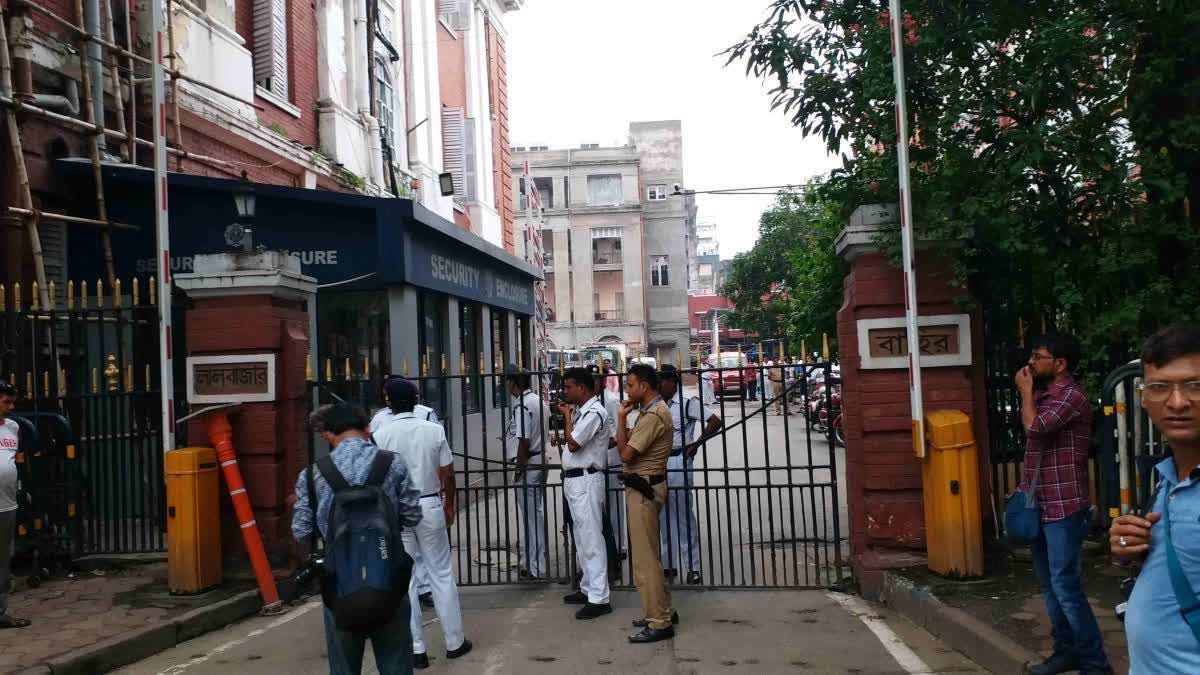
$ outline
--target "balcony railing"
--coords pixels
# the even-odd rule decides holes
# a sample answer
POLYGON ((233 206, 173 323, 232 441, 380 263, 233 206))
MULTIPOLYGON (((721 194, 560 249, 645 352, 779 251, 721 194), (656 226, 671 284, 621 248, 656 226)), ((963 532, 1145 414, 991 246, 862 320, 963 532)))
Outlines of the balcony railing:
POLYGON ((593 253, 593 265, 618 265, 622 264, 622 251, 597 251, 593 253))
POLYGON ((594 313, 596 321, 618 321, 623 320, 624 316, 623 310, 601 310, 594 313))

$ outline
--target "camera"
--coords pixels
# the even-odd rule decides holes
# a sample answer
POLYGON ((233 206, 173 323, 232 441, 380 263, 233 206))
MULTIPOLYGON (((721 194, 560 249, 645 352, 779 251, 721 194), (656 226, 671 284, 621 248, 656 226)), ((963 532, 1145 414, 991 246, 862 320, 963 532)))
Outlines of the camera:
POLYGON ((1120 585, 1120 590, 1123 601, 1117 604, 1114 610, 1117 617, 1120 621, 1124 622, 1129 599, 1131 595, 1136 582, 1136 576, 1131 576, 1121 580, 1120 585))
POLYGON ((309 591, 314 582, 324 577, 325 573, 325 561, 321 556, 311 555, 299 569, 289 578, 279 583, 279 593, 286 603, 294 601, 309 591))

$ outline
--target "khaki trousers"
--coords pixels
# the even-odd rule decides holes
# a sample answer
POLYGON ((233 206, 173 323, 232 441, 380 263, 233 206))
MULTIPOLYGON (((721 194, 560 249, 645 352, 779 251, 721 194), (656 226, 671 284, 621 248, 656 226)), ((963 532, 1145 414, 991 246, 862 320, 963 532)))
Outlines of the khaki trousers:
POLYGON ((668 488, 667 482, 652 486, 656 495, 653 501, 646 499, 641 493, 629 488, 625 490, 634 582, 638 590, 649 628, 664 629, 671 626, 672 605, 670 596, 666 589, 660 554, 660 538, 659 515, 666 503, 668 488))

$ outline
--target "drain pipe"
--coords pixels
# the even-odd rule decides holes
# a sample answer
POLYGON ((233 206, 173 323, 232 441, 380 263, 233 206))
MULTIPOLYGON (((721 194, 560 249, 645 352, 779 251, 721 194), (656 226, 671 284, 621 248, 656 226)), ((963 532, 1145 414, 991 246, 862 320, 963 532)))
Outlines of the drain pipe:
POLYGON ((73 79, 65 77, 64 95, 48 94, 33 94, 33 104, 36 106, 63 113, 76 118, 80 113, 79 104, 78 83, 73 79))
MULTIPOLYGON (((90 103, 92 110, 92 120, 100 129, 105 126, 103 71, 101 65, 104 61, 101 46, 93 40, 86 40, 82 46, 90 65, 81 75, 88 78, 92 94, 90 103)), ((83 15, 84 27, 89 35, 101 36, 106 34, 101 27, 100 0, 83 0, 83 15)), ((106 138, 102 133, 94 135, 99 150, 102 155, 106 152, 106 138)), ((99 218, 106 219, 103 212, 99 218)))

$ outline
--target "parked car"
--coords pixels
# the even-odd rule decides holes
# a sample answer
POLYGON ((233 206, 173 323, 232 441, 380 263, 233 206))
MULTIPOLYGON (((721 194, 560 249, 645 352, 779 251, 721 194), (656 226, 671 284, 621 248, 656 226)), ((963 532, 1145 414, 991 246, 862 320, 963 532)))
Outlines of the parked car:
POLYGON ((746 364, 745 357, 735 352, 722 352, 716 360, 711 355, 706 361, 706 368, 720 370, 711 370, 705 373, 705 377, 711 377, 714 395, 718 397, 737 396, 745 399, 748 383, 744 371, 746 364))

